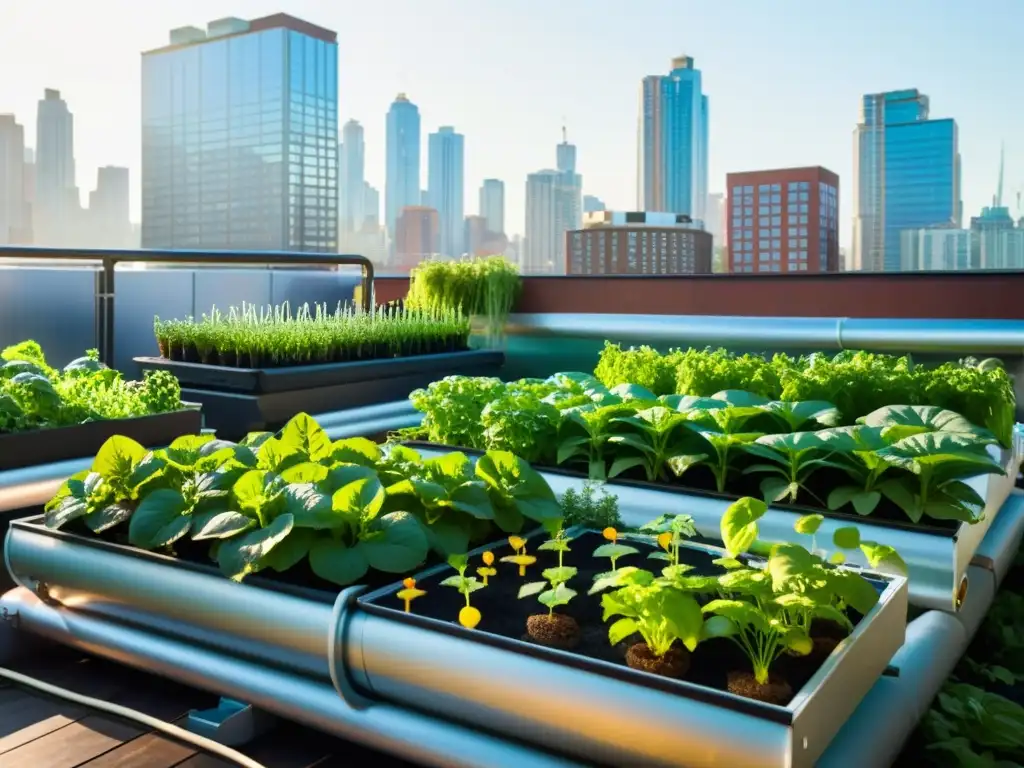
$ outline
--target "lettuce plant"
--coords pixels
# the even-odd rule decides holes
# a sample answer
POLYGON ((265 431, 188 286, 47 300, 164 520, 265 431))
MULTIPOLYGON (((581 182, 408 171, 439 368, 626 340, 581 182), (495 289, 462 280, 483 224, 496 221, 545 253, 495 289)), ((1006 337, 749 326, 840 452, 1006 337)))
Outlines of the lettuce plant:
POLYGON ((582 462, 586 466, 589 479, 600 482, 607 478, 607 445, 614 435, 615 418, 629 416, 637 412, 634 406, 620 402, 601 406, 592 403, 587 405, 569 409, 564 412, 559 430, 557 454, 558 465, 582 462))
POLYGON ((664 478, 670 462, 683 460, 694 455, 693 445, 698 442, 692 430, 688 428, 688 419, 685 413, 660 405, 638 411, 633 415, 616 417, 612 421, 623 431, 608 438, 608 442, 617 447, 626 448, 628 452, 614 459, 608 473, 608 477, 615 477, 634 467, 641 467, 650 483, 664 478))

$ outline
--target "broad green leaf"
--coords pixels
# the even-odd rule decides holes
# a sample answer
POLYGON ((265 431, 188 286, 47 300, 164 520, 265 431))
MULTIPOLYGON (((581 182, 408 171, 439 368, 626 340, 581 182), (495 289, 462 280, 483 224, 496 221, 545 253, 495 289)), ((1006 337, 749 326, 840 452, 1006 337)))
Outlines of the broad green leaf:
POLYGON ((335 512, 366 521, 374 519, 380 511, 385 499, 385 492, 379 480, 375 477, 365 477, 357 480, 343 487, 332 495, 332 506, 335 512))
POLYGON ((859 574, 853 571, 845 569, 836 569, 829 572, 829 586, 840 599, 862 615, 866 615, 879 600, 879 594, 873 586, 859 574))
POLYGON ((316 534, 312 529, 305 529, 293 528, 284 540, 278 543, 266 554, 261 562, 261 567, 270 568, 278 572, 286 572, 296 565, 308 556, 312 545, 315 540, 316 534))
POLYGON ((280 473, 289 467, 309 460, 309 456, 295 445, 287 444, 277 437, 271 437, 262 442, 257 453, 258 460, 257 465, 259 469, 280 473))
POLYGON ((894 442, 919 434, 931 432, 942 432, 971 434, 984 441, 995 442, 994 437, 988 430, 972 424, 960 414, 934 406, 893 405, 881 408, 859 419, 858 423, 884 429, 887 439, 894 442))
POLYGON ((273 437, 272 432, 263 431, 259 432, 250 432, 241 440, 240 445, 247 447, 254 451, 258 451, 264 443, 273 437))
POLYGON ((435 472, 446 478, 457 479, 468 479, 472 477, 472 462, 466 454, 456 451, 426 460, 423 464, 425 470, 429 473, 435 472))
POLYGON ((808 422, 814 421, 825 427, 835 427, 840 421, 841 416, 838 410, 833 404, 826 401, 803 401, 797 402, 775 401, 766 404, 764 407, 766 411, 774 415, 794 431, 799 429, 808 422))
POLYGON ((671 624, 672 632, 689 651, 694 651, 701 638, 704 620, 701 608, 694 597, 676 589, 663 589, 658 592, 658 598, 656 602, 656 609, 663 619, 671 624))
POLYGON ((127 481, 128 487, 137 493, 140 497, 145 495, 147 490, 155 490, 159 482, 159 477, 164 471, 167 465, 167 461, 161 453, 151 451, 135 463, 127 481))
POLYGON ((919 504, 912 483, 912 478, 906 477, 898 477, 884 481, 879 484, 878 488, 882 495, 898 506, 914 524, 919 522, 923 515, 923 510, 919 504))
POLYGON ((563 583, 559 583, 557 586, 544 592, 539 595, 538 600, 544 606, 552 609, 559 606, 567 605, 577 593, 563 583))
POLYGON ((636 547, 610 542, 597 547, 592 554, 593 557, 616 558, 616 559, 633 554, 639 553, 636 547))
POLYGON ((284 446, 295 449, 302 453, 308 460, 316 462, 331 455, 332 447, 330 439, 326 433, 312 417, 305 413, 299 413, 290 420, 280 432, 280 440, 284 446))
POLYGON ((829 509, 835 511, 840 509, 848 504, 852 505, 856 513, 862 516, 867 516, 873 512, 882 498, 882 494, 877 491, 865 491, 855 486, 839 486, 832 490, 827 499, 827 505, 829 509))
POLYGON ((742 390, 723 390, 712 395, 711 398, 715 400, 720 400, 726 403, 730 406, 735 406, 744 408, 765 406, 769 404, 769 400, 758 394, 742 390))
POLYGON ((340 541, 328 538, 321 538, 316 540, 310 548, 309 557, 310 567, 317 576, 339 586, 347 586, 356 582, 366 574, 370 566, 361 547, 348 548, 340 541))
POLYGON ((284 492, 285 510, 293 516, 295 528, 320 530, 341 528, 350 522, 346 517, 334 511, 332 498, 321 492, 317 486, 311 483, 287 485, 284 492))
POLYGON ((701 639, 705 640, 717 638, 726 638, 734 636, 737 632, 737 625, 724 615, 713 615, 706 618, 703 625, 702 630, 701 639))
POLYGON ((475 518, 485 520, 493 519, 494 511, 485 485, 479 481, 469 481, 460 485, 453 490, 444 505, 470 515, 475 518))
POLYGON ((862 541, 859 547, 872 568, 892 569, 903 575, 907 575, 908 571, 906 563, 894 548, 888 545, 867 541, 862 541))
POLYGON ((853 626, 847 615, 833 605, 814 605, 812 611, 814 618, 819 620, 830 621, 844 628, 848 631, 852 631, 853 626))
POLYGON ((132 507, 122 502, 107 505, 85 518, 86 525, 95 533, 101 533, 121 523, 131 517, 133 511, 132 507))
POLYGON ((234 538, 221 541, 218 551, 218 562, 223 573, 234 581, 241 581, 247 574, 260 570, 264 565, 264 560, 273 548, 285 540, 293 529, 293 517, 288 514, 281 514, 269 526, 248 532, 234 538))
POLYGON ((256 525, 256 521, 252 518, 235 511, 215 511, 198 514, 193 517, 191 538, 195 540, 216 539, 228 538, 247 531, 256 525))
POLYGON ((281 478, 287 483, 316 483, 325 479, 328 475, 329 469, 322 464, 311 462, 303 462, 287 468, 280 473, 281 478))
POLYGON ((786 500, 793 500, 799 490, 799 485, 795 483, 790 483, 787 479, 778 477, 767 477, 762 480, 760 484, 760 489, 765 502, 771 504, 786 500))
POLYGON ((188 506, 182 494, 177 490, 163 489, 155 491, 142 500, 130 519, 129 530, 129 540, 132 545, 144 549, 154 549, 172 544, 188 531, 192 521, 187 514, 188 506))
POLYGON ((833 534, 833 543, 837 548, 849 550, 858 548, 860 545, 860 532, 856 527, 850 526, 836 529, 833 534))
POLYGON ((370 566, 376 570, 389 573, 404 573, 413 570, 425 560, 429 550, 427 538, 418 521, 406 512, 392 512, 377 519, 369 536, 361 540, 358 547, 363 553, 370 566))
POLYGON ((146 457, 148 452, 145 448, 133 439, 119 435, 115 435, 106 440, 97 453, 92 465, 92 471, 97 473, 109 480, 127 481, 131 476, 135 465, 146 457))
POLYGON ((518 592, 518 599, 533 596, 541 593, 549 588, 548 582, 544 581, 538 581, 525 584, 521 586, 518 592))
POLYGON ((766 446, 787 454, 792 454, 807 450, 819 449, 823 447, 823 442, 816 432, 793 432, 793 433, 765 435, 757 439, 756 444, 766 446))
POLYGON ((88 515, 89 509, 88 503, 85 498, 71 495, 67 495, 61 499, 58 505, 45 513, 45 524, 47 528, 58 529, 75 519, 88 515))
POLYGON ((801 629, 791 627, 785 632, 784 641, 786 648, 795 654, 801 656, 806 656, 814 649, 813 640, 801 629))
POLYGON ((757 538, 758 534, 757 522, 765 513, 768 507, 763 501, 750 497, 740 499, 729 506, 722 516, 720 523, 720 531, 725 548, 731 556, 735 557, 747 551, 757 538))
POLYGON ((758 631, 767 631, 768 623, 763 613, 750 603, 741 600, 717 599, 709 602, 701 608, 703 613, 717 615, 728 619, 738 627, 750 627, 758 631))
POLYGON ((815 535, 824 519, 824 516, 820 514, 809 514, 798 519, 794 525, 794 529, 798 533, 806 535, 815 535))
POLYGON ((282 494, 285 486, 278 475, 265 470, 249 470, 238 479, 232 488, 232 492, 241 510, 254 512, 261 509, 269 502, 282 494))
POLYGON ((202 457, 201 450, 204 445, 211 442, 215 439, 213 435, 207 434, 203 435, 184 435, 176 438, 166 450, 165 453, 168 463, 184 471, 191 471, 202 457))
POLYGON ((467 528, 461 525, 459 521, 445 515, 432 523, 424 526, 430 547, 444 557, 455 553, 466 552, 469 546, 470 537, 467 528))
POLYGON ((354 437, 339 440, 334 442, 331 447, 331 461, 336 462, 355 464, 372 468, 382 460, 382 452, 378 444, 364 437, 354 437))
POLYGON ((781 544, 775 550, 768 562, 768 571, 771 577, 773 589, 777 592, 796 587, 799 592, 799 581, 806 576, 813 566, 814 560, 811 554, 804 548, 794 544, 781 544))
POLYGON ((360 479, 377 477, 377 472, 372 468, 356 464, 339 464, 330 469, 326 478, 320 483, 325 492, 332 494, 347 485, 360 479))
POLYGON ((607 473, 608 478, 613 478, 617 477, 623 473, 637 467, 643 467, 645 464, 645 458, 637 456, 624 456, 615 459, 612 464, 607 473))
MULTIPOLYGON (((527 462, 506 451, 489 451, 476 462, 475 474, 501 495, 514 503, 517 511, 524 516, 537 522, 562 517, 562 509, 555 494, 541 475, 531 468, 527 462)), ((496 509, 496 522, 502 527, 500 516, 503 511, 496 509)))
POLYGON ((634 618, 619 618, 609 627, 608 634, 609 643, 614 646, 618 644, 639 631, 639 626, 634 618))
POLYGON ((542 573, 543 578, 552 584, 566 582, 573 578, 577 575, 577 568, 570 566, 561 566, 545 569, 542 573))
POLYGON ((631 400, 652 401, 657 400, 657 396, 652 392, 644 387, 634 384, 621 384, 614 387, 609 391, 611 395, 627 400, 631 400))

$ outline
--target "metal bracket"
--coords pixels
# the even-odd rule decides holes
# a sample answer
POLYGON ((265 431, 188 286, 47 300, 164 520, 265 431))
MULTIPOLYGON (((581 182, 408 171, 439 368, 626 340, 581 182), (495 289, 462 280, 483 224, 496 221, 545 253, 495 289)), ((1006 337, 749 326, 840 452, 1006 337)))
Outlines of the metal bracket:
POLYGON ((221 698, 217 708, 205 710, 192 710, 188 715, 186 727, 189 731, 227 746, 240 746, 248 743, 273 728, 277 721, 272 715, 243 702, 227 698, 221 698))

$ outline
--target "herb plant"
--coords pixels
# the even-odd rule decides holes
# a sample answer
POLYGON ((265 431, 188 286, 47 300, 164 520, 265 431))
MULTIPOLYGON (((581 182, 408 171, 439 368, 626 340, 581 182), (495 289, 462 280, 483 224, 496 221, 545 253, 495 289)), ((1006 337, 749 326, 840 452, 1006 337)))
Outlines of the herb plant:
POLYGON ((608 492, 603 484, 587 481, 579 492, 570 487, 563 494, 560 499, 564 525, 568 528, 579 526, 601 530, 608 527, 620 529, 623 524, 618 509, 618 500, 616 495, 608 492))

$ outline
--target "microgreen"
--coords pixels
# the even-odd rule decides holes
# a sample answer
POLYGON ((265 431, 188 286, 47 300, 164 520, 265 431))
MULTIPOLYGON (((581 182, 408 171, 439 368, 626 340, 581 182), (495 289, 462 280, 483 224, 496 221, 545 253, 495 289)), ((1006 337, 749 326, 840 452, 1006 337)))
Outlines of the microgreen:
POLYGON ((479 610, 471 605, 470 598, 471 593, 483 588, 485 585, 474 577, 465 575, 468 565, 468 557, 464 555, 454 555, 448 558, 448 564, 459 573, 455 576, 448 577, 441 582, 441 586, 453 587, 465 596, 465 604, 460 610, 458 618, 460 624, 469 629, 475 629, 482 617, 479 610))
POLYGON ((613 573, 617 568, 617 562, 619 558, 633 554, 637 554, 638 550, 634 547, 618 543, 618 533, 616 529, 611 527, 607 527, 602 531, 602 535, 609 543, 598 546, 591 555, 594 557, 605 557, 609 558, 613 573))
POLYGON ((558 552, 558 567, 544 569, 542 575, 545 581, 527 583, 519 589, 518 598, 537 595, 540 603, 548 608, 550 616, 556 607, 568 604, 578 594, 566 585, 569 580, 576 576, 577 568, 564 565, 564 553, 570 551, 569 544, 571 540, 558 522, 548 526, 551 537, 539 546, 539 550, 558 552))

